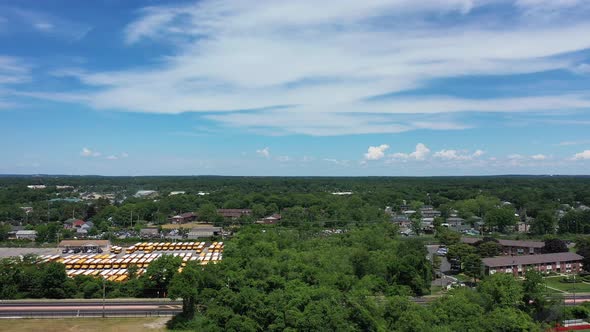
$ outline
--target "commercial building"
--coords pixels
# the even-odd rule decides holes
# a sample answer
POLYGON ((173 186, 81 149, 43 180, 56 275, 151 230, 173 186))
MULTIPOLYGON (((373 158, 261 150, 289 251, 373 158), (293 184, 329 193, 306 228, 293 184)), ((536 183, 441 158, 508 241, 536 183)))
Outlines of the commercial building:
POLYGON ((34 241, 36 239, 37 233, 35 230, 18 230, 20 231, 16 231, 15 236, 16 239, 23 239, 30 240, 34 241))
POLYGON ((109 250, 111 245, 109 240, 93 240, 87 239, 89 240, 64 240, 59 243, 58 247, 64 250, 72 250, 84 252, 96 252, 105 251, 109 250))
POLYGON ((533 269, 542 273, 556 272, 557 273, 579 273, 582 269, 582 264, 581 262, 583 257, 575 253, 569 252, 557 253, 533 255, 513 256, 502 256, 482 259, 485 269, 485 274, 504 273, 510 273, 516 276, 522 276, 528 269, 533 269))
POLYGON ((202 226, 204 227, 199 227, 191 229, 191 230, 188 234, 188 239, 192 239, 205 238, 220 235, 223 228, 219 227, 207 226, 202 226))

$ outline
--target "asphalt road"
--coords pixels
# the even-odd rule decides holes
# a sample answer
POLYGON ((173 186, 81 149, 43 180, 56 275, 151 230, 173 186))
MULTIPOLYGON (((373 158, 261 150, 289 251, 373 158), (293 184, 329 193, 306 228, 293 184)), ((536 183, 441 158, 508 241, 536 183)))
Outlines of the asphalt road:
POLYGON ((130 316, 134 317, 155 316, 170 316, 182 311, 182 301, 139 300, 117 301, 109 301, 105 302, 103 311, 103 300, 72 301, 58 301, 44 300, 42 301, 0 301, 0 318, 13 317, 31 318, 36 317, 100 317, 104 315, 108 317, 121 317, 130 316))
MULTIPOLYGON (((447 259, 446 256, 439 256, 441 260, 440 269, 441 272, 444 273, 450 271, 450 264, 447 259)), ((438 245, 426 245, 428 252, 432 259, 433 256, 436 255, 436 252, 440 246, 438 245)))

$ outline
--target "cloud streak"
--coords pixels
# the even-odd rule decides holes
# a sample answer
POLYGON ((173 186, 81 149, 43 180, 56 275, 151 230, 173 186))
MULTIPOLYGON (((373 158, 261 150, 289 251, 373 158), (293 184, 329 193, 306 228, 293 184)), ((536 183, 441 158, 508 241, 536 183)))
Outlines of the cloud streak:
MULTIPOLYGON (((339 135, 378 133, 396 133, 414 130, 461 130, 472 126, 461 119, 465 112, 560 112, 564 110, 587 110, 590 106, 590 95, 567 93, 553 95, 471 99, 442 95, 400 96, 395 93, 425 88, 434 80, 472 75, 513 75, 583 67, 575 53, 590 48, 587 36, 590 24, 584 19, 557 20, 535 9, 550 2, 532 1, 501 2, 512 19, 507 22, 483 11, 488 1, 455 0, 441 1, 380 0, 367 2, 355 1, 264 1, 249 2, 221 0, 213 1, 206 0, 183 6, 150 6, 137 11, 138 17, 125 28, 124 39, 129 48, 146 41, 166 43, 173 54, 158 59, 156 66, 114 71, 91 71, 81 68, 63 68, 58 78, 76 78, 85 92, 17 92, 23 95, 85 104, 94 108, 137 112, 162 113, 203 112, 205 118, 227 126, 252 129, 271 128, 280 134, 339 135), (418 115, 455 113, 457 118, 447 121, 428 121, 418 115), (416 115, 402 120, 391 115, 416 115)), ((576 1, 557 7, 553 1, 554 12, 569 11, 586 5, 576 1)))

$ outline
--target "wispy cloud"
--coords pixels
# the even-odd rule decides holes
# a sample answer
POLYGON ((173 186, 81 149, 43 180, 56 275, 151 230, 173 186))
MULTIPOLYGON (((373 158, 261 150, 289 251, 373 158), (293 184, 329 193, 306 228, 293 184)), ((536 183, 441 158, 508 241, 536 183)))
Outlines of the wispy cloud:
POLYGON ((91 150, 90 148, 85 147, 81 149, 80 155, 83 157, 97 157, 101 156, 101 153, 96 151, 91 150))
POLYGON ((271 157, 270 156, 270 151, 269 147, 264 147, 266 148, 256 150, 256 153, 260 156, 267 158, 271 157))
POLYGON ((482 150, 476 150, 475 152, 471 153, 467 151, 463 151, 452 149, 445 149, 435 152, 434 157, 445 160, 453 160, 457 161, 464 160, 471 160, 475 158, 481 157, 485 152, 482 150))
POLYGON ((10 22, 14 25, 27 26, 36 31, 45 34, 72 41, 82 39, 91 29, 91 27, 84 23, 78 22, 46 12, 28 9, 12 7, 3 7, 4 11, 6 14, 6 20, 10 22))
POLYGON ((560 146, 569 146, 586 144, 590 143, 590 140, 578 140, 574 141, 563 141, 556 144, 553 145, 560 146))
POLYGON ((531 156, 531 159, 541 161, 541 160, 545 160, 549 157, 543 154, 536 154, 531 156))
POLYGON ((587 33, 590 29, 590 22, 577 16, 561 22, 534 8, 552 5, 559 13, 587 6, 577 1, 558 6, 548 1, 501 2, 510 21, 480 11, 487 1, 456 0, 440 1, 324 1, 320 4, 313 0, 247 2, 223 0, 205 0, 188 5, 147 7, 138 12, 138 18, 127 26, 123 37, 130 48, 143 41, 168 43, 172 54, 158 61, 159 66, 113 71, 92 71, 76 68, 63 71, 62 76, 77 78, 85 89, 79 93, 50 93, 28 92, 29 96, 82 103, 100 109, 158 113, 207 112, 206 118, 227 126, 249 128, 272 128, 271 133, 318 135, 338 135, 401 132, 420 129, 435 130, 458 130, 473 127, 458 113, 479 112, 525 112, 583 110, 590 108, 590 96, 586 94, 560 93, 556 95, 474 99, 447 96, 391 97, 393 93, 425 88, 432 80, 469 75, 508 75, 583 67, 575 53, 590 47, 587 33), (418 115, 457 113, 456 118, 444 121, 425 120, 418 115), (391 115, 416 115, 402 120, 391 115))

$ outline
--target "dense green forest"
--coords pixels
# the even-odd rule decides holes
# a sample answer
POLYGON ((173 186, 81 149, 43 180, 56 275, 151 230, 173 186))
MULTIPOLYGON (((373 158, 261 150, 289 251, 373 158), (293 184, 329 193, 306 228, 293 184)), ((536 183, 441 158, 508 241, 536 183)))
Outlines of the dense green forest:
POLYGON ((313 330, 354 331, 538 331, 546 324, 564 317, 577 317, 587 315, 587 308, 565 309, 558 303, 547 299, 541 275, 530 271, 522 283, 509 275, 494 275, 483 279, 475 289, 461 289, 455 290, 427 305, 414 304, 412 297, 429 293, 432 265, 427 259, 424 245, 418 239, 398 239, 395 230, 385 223, 329 236, 282 228, 253 227, 242 231, 226 247, 226 257, 221 264, 202 266, 189 264, 182 273, 175 275, 170 285, 169 297, 184 299, 184 312, 169 323, 172 328, 211 331, 309 331, 313 330))

